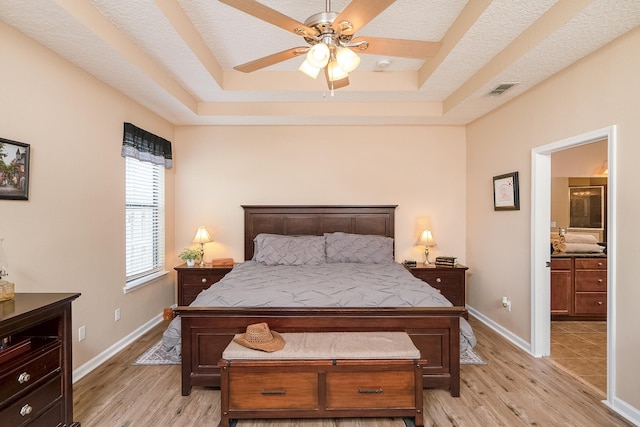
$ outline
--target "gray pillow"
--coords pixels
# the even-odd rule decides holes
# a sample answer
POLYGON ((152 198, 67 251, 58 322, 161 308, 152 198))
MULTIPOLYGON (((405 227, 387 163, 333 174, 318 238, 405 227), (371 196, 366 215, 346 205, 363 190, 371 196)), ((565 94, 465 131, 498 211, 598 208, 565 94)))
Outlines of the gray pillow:
POLYGON ((259 234, 254 240, 254 257, 255 261, 266 265, 316 265, 325 263, 326 259, 325 254, 325 236, 289 236, 269 234, 259 234))
POLYGON ((326 258, 328 263, 368 263, 377 264, 394 262, 393 251, 393 238, 389 237, 373 235, 362 235, 337 232, 335 233, 325 233, 326 241, 326 258))

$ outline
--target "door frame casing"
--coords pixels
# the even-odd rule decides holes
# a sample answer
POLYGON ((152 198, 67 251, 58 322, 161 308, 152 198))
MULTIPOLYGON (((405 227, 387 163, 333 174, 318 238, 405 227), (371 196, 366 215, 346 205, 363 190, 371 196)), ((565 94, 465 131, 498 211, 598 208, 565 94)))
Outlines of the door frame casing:
POLYGON ((607 242, 608 267, 607 274, 607 401, 610 404, 615 388, 615 331, 616 247, 615 243, 616 225, 616 125, 607 127, 564 139, 532 149, 531 210, 531 302, 531 352, 535 357, 550 356, 550 276, 549 272, 550 252, 549 247, 551 195, 551 154, 557 151, 576 147, 605 139, 608 141, 607 242))

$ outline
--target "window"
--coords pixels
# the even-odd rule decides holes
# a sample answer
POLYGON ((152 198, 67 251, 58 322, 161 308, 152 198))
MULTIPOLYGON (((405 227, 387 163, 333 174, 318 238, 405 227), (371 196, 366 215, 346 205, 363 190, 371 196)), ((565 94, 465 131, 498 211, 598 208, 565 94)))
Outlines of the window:
POLYGON ((127 157, 126 162, 126 268, 127 288, 137 279, 160 272, 164 269, 164 166, 154 164, 127 157))
POLYGON ((121 154, 125 158, 126 226, 126 281, 125 292, 147 283, 164 274, 165 240, 164 202, 165 192, 164 186, 165 176, 164 168, 172 168, 171 142, 137 127, 130 123, 124 123, 123 144, 121 154))

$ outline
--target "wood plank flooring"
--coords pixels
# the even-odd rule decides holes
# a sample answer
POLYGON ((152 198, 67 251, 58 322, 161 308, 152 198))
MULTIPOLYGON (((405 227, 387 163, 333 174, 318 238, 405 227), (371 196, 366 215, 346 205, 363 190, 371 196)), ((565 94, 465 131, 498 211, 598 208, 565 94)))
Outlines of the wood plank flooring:
MULTIPOLYGON (((576 378, 547 358, 537 359, 526 354, 474 319, 469 318, 479 341, 476 350, 487 361, 488 365, 463 365, 461 369, 461 397, 453 398, 444 390, 424 390, 425 426, 437 427, 452 426, 460 427, 469 426, 631 426, 600 402, 605 396, 596 388, 576 378)), ((220 419, 220 393, 216 390, 195 387, 189 397, 180 396, 180 366, 132 366, 133 361, 160 338, 167 323, 163 323, 148 333, 138 341, 74 384, 74 419, 82 423, 83 427, 168 426, 217 426, 220 419)), ((237 427, 296 427, 404 427, 402 419, 377 419, 313 420, 241 420, 237 427)))

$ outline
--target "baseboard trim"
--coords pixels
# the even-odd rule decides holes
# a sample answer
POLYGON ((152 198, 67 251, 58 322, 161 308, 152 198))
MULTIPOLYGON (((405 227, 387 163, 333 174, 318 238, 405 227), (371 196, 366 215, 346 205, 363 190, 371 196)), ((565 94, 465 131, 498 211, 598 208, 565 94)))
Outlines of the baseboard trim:
POLYGON ((531 344, 525 341, 521 338, 492 320, 473 308, 467 305, 467 309, 470 315, 472 315, 475 317, 487 326, 524 351, 529 354, 535 357, 531 350, 531 344))
POLYGON ((612 404, 608 400, 604 400, 601 402, 625 419, 635 425, 640 425, 640 411, 626 402, 614 396, 612 404))
POLYGON ((74 383, 79 380, 102 364, 129 345, 145 333, 163 321, 162 313, 160 313, 135 330, 131 333, 115 343, 111 346, 96 356, 73 371, 72 382, 74 383))

